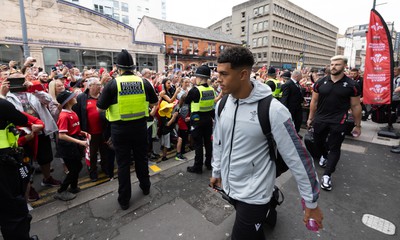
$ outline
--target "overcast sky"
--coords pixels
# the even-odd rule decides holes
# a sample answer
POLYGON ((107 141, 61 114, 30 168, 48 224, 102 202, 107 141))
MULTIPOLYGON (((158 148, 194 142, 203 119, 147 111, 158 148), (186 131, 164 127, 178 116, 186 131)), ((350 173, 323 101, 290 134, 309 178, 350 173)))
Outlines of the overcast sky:
MULTIPOLYGON (((373 0, 290 0, 291 2, 321 18, 339 28, 339 33, 343 34, 347 28, 355 25, 368 24, 369 20, 370 11, 373 5, 373 0)), ((205 28, 222 19, 227 16, 231 15, 233 6, 247 1, 241 0, 203 0, 199 1, 191 0, 167 0, 167 20, 205 28)), ((386 22, 394 22, 394 26, 397 31, 400 31, 400 0, 377 0, 377 10, 382 16, 386 22)), ((389 24, 389 29, 392 29, 389 24)))

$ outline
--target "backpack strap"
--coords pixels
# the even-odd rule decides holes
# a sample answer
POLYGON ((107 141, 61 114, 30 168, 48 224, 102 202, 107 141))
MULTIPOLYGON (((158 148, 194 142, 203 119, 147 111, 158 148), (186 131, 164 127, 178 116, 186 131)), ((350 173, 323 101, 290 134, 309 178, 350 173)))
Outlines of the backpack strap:
POLYGON ((229 95, 227 94, 223 95, 223 96, 219 102, 218 108, 218 112, 217 113, 219 118, 220 116, 222 111, 225 105, 229 95))
POLYGON ((258 116, 261 127, 264 134, 267 138, 268 144, 271 160, 275 162, 276 161, 275 146, 273 136, 271 132, 271 128, 269 116, 269 112, 272 99, 272 95, 270 95, 258 101, 258 116))

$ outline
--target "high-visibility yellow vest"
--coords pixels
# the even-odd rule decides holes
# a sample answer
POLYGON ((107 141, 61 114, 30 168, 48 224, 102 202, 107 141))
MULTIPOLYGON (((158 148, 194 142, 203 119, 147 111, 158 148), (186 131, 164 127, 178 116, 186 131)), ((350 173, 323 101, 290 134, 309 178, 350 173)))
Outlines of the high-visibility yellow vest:
POLYGON ((14 133, 8 130, 12 127, 14 127, 14 125, 13 124, 9 124, 5 129, 1 129, 0 132, 0 149, 13 148, 18 147, 18 139, 19 135, 14 135, 14 133))
POLYGON ((139 77, 132 75, 128 75, 124 76, 120 76, 116 78, 117 86, 117 103, 112 105, 107 109, 106 114, 106 118, 111 122, 122 120, 123 121, 127 121, 139 119, 149 116, 148 107, 149 105, 146 99, 144 84, 143 80, 139 77))
POLYGON ((274 82, 275 86, 275 90, 272 92, 272 96, 276 98, 281 98, 282 96, 281 86, 281 82, 279 80, 275 79, 268 79, 267 82, 270 81, 274 82))
POLYGON ((209 86, 207 88, 201 85, 197 87, 200 93, 200 99, 198 103, 192 102, 191 105, 191 112, 205 112, 212 111, 214 108, 214 100, 216 96, 213 88, 209 86))

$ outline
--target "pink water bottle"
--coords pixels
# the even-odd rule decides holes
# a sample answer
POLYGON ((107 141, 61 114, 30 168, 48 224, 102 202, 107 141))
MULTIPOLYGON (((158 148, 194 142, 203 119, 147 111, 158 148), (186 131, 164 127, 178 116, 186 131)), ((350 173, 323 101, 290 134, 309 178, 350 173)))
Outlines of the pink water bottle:
MULTIPOLYGON (((320 231, 319 230, 319 227, 315 219, 311 218, 310 218, 306 224, 306 228, 311 231, 316 232, 320 231)), ((302 197, 301 201, 303 212, 305 211, 305 201, 302 197)))

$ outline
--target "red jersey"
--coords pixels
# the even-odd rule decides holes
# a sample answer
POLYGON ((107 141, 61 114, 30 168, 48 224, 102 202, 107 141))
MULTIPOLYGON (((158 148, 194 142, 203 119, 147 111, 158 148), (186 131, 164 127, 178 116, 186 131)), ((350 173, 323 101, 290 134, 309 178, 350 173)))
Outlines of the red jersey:
POLYGON ((100 118, 100 114, 96 107, 97 99, 88 99, 87 102, 87 108, 86 106, 88 125, 88 133, 91 134, 101 134, 103 130, 100 118))
POLYGON ((63 108, 58 118, 57 124, 60 133, 65 133, 70 136, 76 135, 80 135, 81 132, 79 119, 76 113, 72 111, 64 109, 63 108))

